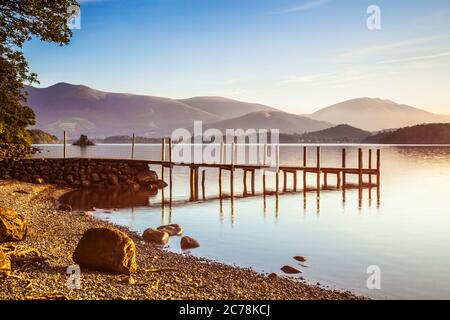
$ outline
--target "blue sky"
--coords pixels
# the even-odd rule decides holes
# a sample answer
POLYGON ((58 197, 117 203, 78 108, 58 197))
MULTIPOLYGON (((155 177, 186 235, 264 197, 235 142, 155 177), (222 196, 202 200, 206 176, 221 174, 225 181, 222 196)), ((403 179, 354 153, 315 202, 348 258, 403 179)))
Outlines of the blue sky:
POLYGON ((105 91, 123 92, 182 98, 204 95, 216 95, 271 105, 292 113, 308 113, 328 105, 347 99, 364 96, 384 98, 442 113, 450 113, 450 1, 444 0, 183 0, 81 0, 81 30, 74 30, 74 36, 69 46, 63 47, 33 40, 25 46, 25 53, 30 62, 32 71, 39 73, 42 88, 62 81, 77 84, 83 84, 105 91), (373 31, 366 27, 367 7, 374 4, 381 8, 381 30, 373 31))

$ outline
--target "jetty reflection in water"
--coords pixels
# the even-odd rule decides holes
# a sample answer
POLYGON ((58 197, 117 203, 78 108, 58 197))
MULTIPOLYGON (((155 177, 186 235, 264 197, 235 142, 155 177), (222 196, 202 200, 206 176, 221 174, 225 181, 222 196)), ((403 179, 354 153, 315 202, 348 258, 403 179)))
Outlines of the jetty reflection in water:
MULTIPOLYGON (((98 209, 102 209, 107 211, 123 209, 129 209, 151 207, 161 207, 161 224, 172 223, 172 213, 173 207, 186 205, 193 202, 187 199, 173 200, 173 195, 166 196, 165 190, 148 190, 142 189, 136 192, 128 189, 114 189, 89 188, 71 191, 59 198, 61 203, 70 204, 74 210, 78 210, 93 211, 98 209), (166 222, 166 214, 168 214, 168 219, 166 222), (158 199, 158 193, 160 193, 160 198, 158 199)), ((357 190, 358 194, 358 205, 360 209, 363 203, 364 192, 366 192, 369 207, 372 207, 372 197, 373 189, 376 190, 377 207, 380 205, 380 187, 376 185, 364 183, 364 188, 360 188, 355 184, 348 184, 341 190, 328 187, 322 187, 321 190, 308 189, 297 191, 288 191, 280 193, 273 191, 269 191, 262 193, 249 194, 244 192, 231 198, 229 194, 220 194, 208 197, 203 195, 202 200, 195 203, 219 201, 220 205, 220 221, 224 223, 224 202, 227 201, 230 205, 231 224, 235 224, 235 201, 240 199, 251 198, 255 198, 262 202, 264 215, 266 215, 268 210, 267 206, 268 198, 275 198, 275 209, 276 219, 279 215, 280 199, 283 195, 297 195, 303 198, 303 209, 306 210, 308 206, 309 194, 313 197, 315 195, 316 212, 320 215, 320 203, 321 195, 325 192, 341 193, 342 197, 342 205, 345 207, 347 193, 357 190)))
POLYGON ((60 198, 60 202, 70 204, 74 210, 94 210, 98 208, 109 210, 126 208, 143 207, 148 207, 151 201, 157 194, 157 190, 151 191, 141 190, 137 192, 136 191, 119 189, 103 189, 93 188, 91 189, 82 189, 73 191, 66 194, 60 198))

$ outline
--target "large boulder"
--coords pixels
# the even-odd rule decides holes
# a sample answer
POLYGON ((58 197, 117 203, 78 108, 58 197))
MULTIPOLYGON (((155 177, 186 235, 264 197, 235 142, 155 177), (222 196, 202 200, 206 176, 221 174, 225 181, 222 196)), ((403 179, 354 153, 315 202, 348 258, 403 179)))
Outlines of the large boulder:
POLYGON ((186 236, 181 239, 181 249, 184 250, 192 249, 200 247, 200 246, 199 242, 192 238, 187 236, 186 236))
POLYGON ((6 277, 10 275, 11 269, 11 262, 9 256, 4 253, 4 252, 0 250, 0 279, 6 277))
POLYGON ((289 274, 297 274, 302 273, 302 271, 293 267, 289 266, 285 265, 287 266, 283 266, 281 269, 284 273, 289 274))
POLYGON ((166 245, 169 239, 169 234, 166 232, 160 230, 156 230, 151 228, 149 228, 144 231, 143 235, 143 239, 148 242, 154 244, 161 245, 166 245))
POLYGON ((24 240, 27 234, 27 221, 24 215, 16 212, 12 210, 0 207, 0 242, 13 241, 19 241, 24 240))
POLYGON ((117 274, 132 274, 136 272, 137 268, 135 253, 136 249, 133 240, 124 233, 116 229, 104 228, 94 228, 86 231, 77 246, 73 255, 74 262, 85 268, 109 272, 117 274))
POLYGON ((158 227, 157 230, 165 232, 169 234, 169 236, 180 236, 183 234, 183 230, 181 226, 177 224, 169 224, 171 225, 166 225, 158 227))

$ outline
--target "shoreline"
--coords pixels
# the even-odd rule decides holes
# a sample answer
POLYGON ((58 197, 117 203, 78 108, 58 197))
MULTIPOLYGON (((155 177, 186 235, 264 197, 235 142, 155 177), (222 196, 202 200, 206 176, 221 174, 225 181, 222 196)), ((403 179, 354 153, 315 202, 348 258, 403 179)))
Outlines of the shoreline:
POLYGON ((17 249, 28 251, 35 249, 41 259, 13 262, 11 275, 5 279, 0 279, 0 300, 31 299, 82 299, 105 300, 127 299, 150 300, 274 300, 332 300, 365 299, 349 292, 327 289, 281 276, 270 278, 251 269, 242 268, 184 254, 172 253, 145 243, 140 235, 126 228, 88 216, 84 216, 57 210, 57 199, 71 189, 48 184, 38 185, 15 181, 0 180, 0 206, 12 209, 25 214, 29 223, 29 232, 25 241, 0 243, 1 248, 11 246, 17 249), (67 286, 67 267, 73 265, 72 254, 79 240, 85 231, 94 227, 110 227, 123 231, 135 242, 138 271, 133 277, 119 276, 85 269, 81 269, 81 290, 70 290, 67 286))

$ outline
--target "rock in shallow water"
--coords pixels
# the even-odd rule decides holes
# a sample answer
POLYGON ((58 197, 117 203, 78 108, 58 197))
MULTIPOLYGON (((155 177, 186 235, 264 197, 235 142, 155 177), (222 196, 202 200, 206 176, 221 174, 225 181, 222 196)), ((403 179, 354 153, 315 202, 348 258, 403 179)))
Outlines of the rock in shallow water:
POLYGON ((24 215, 16 212, 12 210, 0 207, 0 242, 13 241, 19 241, 24 240, 27 234, 27 221, 24 215))
POLYGON ((148 242, 154 244, 161 245, 166 245, 169 239, 169 234, 166 232, 161 230, 157 230, 150 228, 149 228, 144 231, 143 235, 143 239, 148 242))
POLYGON ((192 238, 187 236, 186 236, 181 239, 181 249, 183 250, 192 249, 200 247, 200 246, 199 242, 192 238))
POLYGON ((294 259, 300 262, 304 262, 308 260, 304 257, 302 256, 301 256, 296 256, 292 259, 294 259))
POLYGON ((297 274, 302 273, 302 271, 293 267, 289 266, 283 266, 281 269, 284 273, 289 274, 297 274))
POLYGON ((86 231, 77 246, 73 255, 74 262, 85 268, 102 271, 110 272, 118 274, 132 274, 136 272, 137 268, 135 253, 136 249, 133 240, 124 233, 116 229, 104 228, 94 228, 86 231))
POLYGON ((168 236, 180 236, 183 234, 183 230, 181 226, 177 224, 169 224, 171 225, 166 225, 158 227, 157 230, 161 231, 166 232, 170 235, 168 236))

